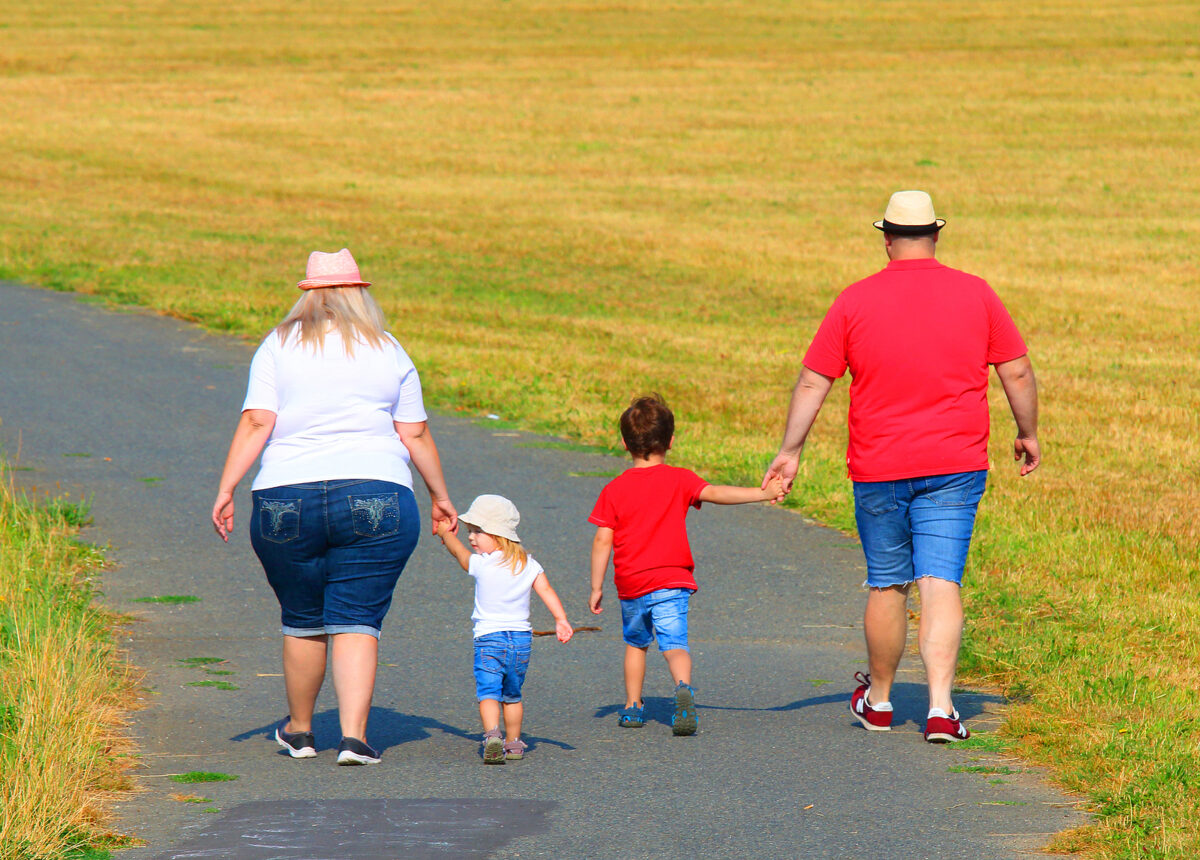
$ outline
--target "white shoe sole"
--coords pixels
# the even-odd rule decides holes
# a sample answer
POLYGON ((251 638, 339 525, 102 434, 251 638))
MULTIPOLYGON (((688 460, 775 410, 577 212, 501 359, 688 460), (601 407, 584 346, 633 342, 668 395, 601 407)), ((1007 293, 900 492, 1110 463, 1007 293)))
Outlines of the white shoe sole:
POLYGON ((337 764, 341 766, 350 766, 380 764, 381 759, 358 754, 348 750, 343 750, 338 755, 337 760, 337 764))
POLYGON ((309 758, 316 757, 317 753, 313 747, 303 747, 297 750, 284 741, 277 728, 275 735, 275 739, 279 745, 283 747, 289 754, 293 758, 309 758))

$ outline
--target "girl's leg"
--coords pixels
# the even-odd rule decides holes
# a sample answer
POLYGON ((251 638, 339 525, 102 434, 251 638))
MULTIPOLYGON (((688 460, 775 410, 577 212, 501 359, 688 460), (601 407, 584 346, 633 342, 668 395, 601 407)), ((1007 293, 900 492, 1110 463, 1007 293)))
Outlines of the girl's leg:
POLYGON ((501 706, 499 701, 494 699, 483 699, 479 701, 479 708, 482 725, 485 732, 495 729, 498 729, 501 715, 501 706))
POLYGON ((505 737, 506 741, 511 742, 520 739, 523 719, 523 702, 516 702, 514 703, 503 703, 503 710, 505 729, 505 737))
POLYGON ((378 657, 378 640, 370 634, 356 633, 332 634, 332 657, 331 661, 334 685, 338 703, 339 717, 343 737, 351 737, 366 742, 366 729, 374 688, 378 657))
POLYGON ((286 694, 291 723, 283 730, 293 732, 304 732, 311 731, 316 698, 323 683, 326 668, 327 636, 302 637, 285 635, 283 639, 282 658, 286 694))
POLYGON ((663 653, 673 680, 674 684, 684 683, 690 686, 691 680, 692 662, 689 651, 681 648, 665 650, 663 653))
POLYGON ((649 645, 640 648, 626 644, 624 663, 624 677, 626 692, 626 707, 640 706, 642 702, 642 695, 646 666, 646 655, 649 645))

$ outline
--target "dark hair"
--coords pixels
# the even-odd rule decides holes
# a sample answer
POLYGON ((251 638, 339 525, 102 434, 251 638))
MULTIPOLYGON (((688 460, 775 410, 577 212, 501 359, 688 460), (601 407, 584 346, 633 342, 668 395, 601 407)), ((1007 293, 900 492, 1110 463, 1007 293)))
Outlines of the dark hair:
POLYGON ((650 395, 635 397, 628 408, 621 414, 620 427, 623 439, 628 450, 635 457, 644 459, 654 454, 667 454, 674 432, 674 415, 661 396, 656 393, 650 395))

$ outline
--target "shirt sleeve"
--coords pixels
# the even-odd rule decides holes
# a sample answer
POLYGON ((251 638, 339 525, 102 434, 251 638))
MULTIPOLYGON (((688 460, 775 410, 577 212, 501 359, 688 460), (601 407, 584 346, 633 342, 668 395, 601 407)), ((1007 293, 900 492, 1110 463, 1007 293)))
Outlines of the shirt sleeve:
POLYGON ((997 294, 990 287, 985 285, 984 292, 984 299, 989 321, 989 335, 987 355, 988 364, 1003 363, 1027 354, 1028 350, 1026 345, 1010 315, 997 294))
POLYGON ((279 405, 275 379, 277 342, 276 336, 273 332, 258 348, 251 363, 246 397, 242 407, 242 411, 254 409, 266 410, 279 414, 279 405))
POLYGON ((587 521, 600 527, 615 528, 615 512, 607 484, 599 496, 587 521))
POLYGON ((401 346, 395 343, 397 365, 401 378, 400 391, 392 415, 393 421, 404 423, 419 423, 427 420, 427 414, 424 408, 422 390, 418 372, 410 358, 401 346))
POLYGON ((709 482, 690 470, 682 469, 684 481, 683 486, 685 493, 689 505, 698 509, 701 508, 701 503, 700 495, 704 488, 709 486, 709 482))
POLYGON ((842 296, 838 297, 827 313, 805 355, 803 364, 810 369, 826 376, 836 378, 842 377, 848 366, 847 361, 846 336, 847 324, 842 296))
POLYGON ((481 572, 482 568, 486 562, 485 557, 476 552, 472 552, 468 561, 468 567, 466 573, 472 577, 477 579, 481 572))

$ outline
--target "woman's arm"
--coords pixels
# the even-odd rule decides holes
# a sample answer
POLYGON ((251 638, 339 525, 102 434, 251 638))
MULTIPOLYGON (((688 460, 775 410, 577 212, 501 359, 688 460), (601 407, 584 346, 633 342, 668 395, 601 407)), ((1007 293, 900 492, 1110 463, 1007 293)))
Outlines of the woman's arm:
POLYGON ((411 460, 422 478, 430 494, 432 509, 432 531, 436 535, 439 522, 447 522, 451 533, 457 530, 457 513, 449 497, 438 450, 426 421, 412 423, 394 422, 396 432, 409 452, 411 460))
POLYGON ((543 571, 536 577, 532 587, 556 620, 556 634, 559 641, 564 642, 569 641, 574 632, 569 622, 562 604, 557 594, 548 581, 547 577, 543 571))
POLYGON ((234 516, 233 493, 239 483, 261 452, 275 425, 276 413, 267 410, 251 409, 242 413, 233 437, 219 484, 218 492, 212 511, 212 522, 217 533, 226 543, 233 528, 234 516))

